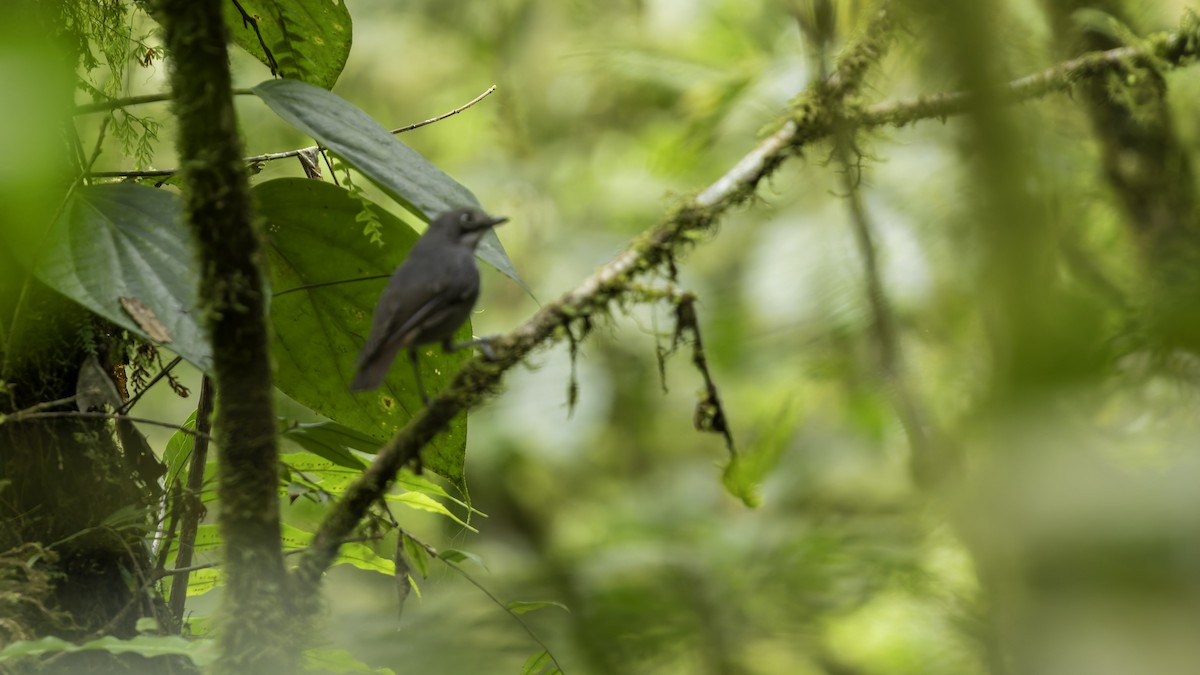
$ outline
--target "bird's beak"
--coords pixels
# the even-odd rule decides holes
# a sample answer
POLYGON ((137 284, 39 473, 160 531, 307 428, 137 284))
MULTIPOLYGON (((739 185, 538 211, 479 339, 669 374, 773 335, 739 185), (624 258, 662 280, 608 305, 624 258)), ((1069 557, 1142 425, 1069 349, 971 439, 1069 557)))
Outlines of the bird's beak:
POLYGON ((498 217, 494 217, 490 219, 489 224, 490 227, 496 227, 504 223, 508 222, 509 218, 502 216, 498 217))

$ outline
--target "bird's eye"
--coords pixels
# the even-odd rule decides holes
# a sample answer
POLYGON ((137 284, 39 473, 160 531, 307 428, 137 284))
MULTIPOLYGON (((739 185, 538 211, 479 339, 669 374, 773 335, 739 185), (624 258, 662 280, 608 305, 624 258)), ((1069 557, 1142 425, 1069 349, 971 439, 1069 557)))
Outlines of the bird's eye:
POLYGON ((471 214, 468 212, 463 212, 460 216, 460 222, 465 224, 471 221, 471 214))

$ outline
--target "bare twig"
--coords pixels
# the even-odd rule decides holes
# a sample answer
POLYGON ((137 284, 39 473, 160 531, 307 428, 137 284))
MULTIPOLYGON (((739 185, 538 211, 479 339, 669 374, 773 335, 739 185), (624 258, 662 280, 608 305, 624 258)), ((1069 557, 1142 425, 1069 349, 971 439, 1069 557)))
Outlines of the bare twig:
MULTIPOLYGON (((114 99, 86 104, 75 107, 72 114, 77 115, 99 112, 104 112, 135 105, 170 101, 171 97, 170 93, 159 93, 114 99)), ((254 93, 252 89, 244 88, 233 89, 233 95, 250 95, 254 93)))
POLYGON ((381 274, 349 279, 315 283, 298 286, 273 293, 272 297, 275 298, 295 292, 317 288, 356 282, 383 279, 390 277, 390 274, 381 274))
POLYGON ((197 437, 208 436, 179 425, 146 418, 134 417, 113 413, 72 411, 70 412, 38 412, 23 414, 11 414, 0 418, 0 426, 11 423, 17 423, 37 419, 75 418, 80 419, 107 419, 128 421, 171 429, 197 437))
POLYGON ((497 86, 493 85, 470 101, 448 112, 426 120, 391 130, 391 134, 399 134, 429 125, 458 114, 470 108, 488 96, 495 92, 497 86))
MULTIPOLYGON (((496 85, 492 85, 485 91, 468 102, 450 111, 429 119, 392 130, 391 134, 398 134, 432 124, 458 114, 477 104, 496 90, 496 85)), ((248 164, 256 164, 295 157, 302 154, 319 152, 324 149, 319 145, 314 145, 292 150, 246 157, 242 160, 248 164)), ((92 177, 113 178, 164 177, 177 173, 179 169, 163 169, 146 171, 111 171, 91 172, 87 175, 92 177)), ((235 93, 242 93, 242 90, 235 90, 235 93)), ((254 93, 250 90, 244 90, 247 93, 254 93)), ((153 100, 167 100, 156 98, 153 100)))

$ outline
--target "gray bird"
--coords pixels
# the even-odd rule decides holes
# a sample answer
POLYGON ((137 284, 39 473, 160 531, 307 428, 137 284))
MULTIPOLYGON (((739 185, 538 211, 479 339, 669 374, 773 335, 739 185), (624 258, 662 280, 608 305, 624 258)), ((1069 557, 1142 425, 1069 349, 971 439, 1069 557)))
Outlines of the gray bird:
POLYGON ((427 401, 418 365, 417 346, 440 342, 444 351, 449 352, 482 343, 478 340, 455 345, 451 341, 454 333, 469 317, 479 294, 480 276, 474 254, 477 244, 488 230, 507 221, 505 217, 492 217, 477 208, 459 208, 444 213, 435 218, 391 277, 375 308, 372 329, 358 360, 357 372, 350 388, 355 392, 377 388, 382 383, 399 350, 407 348, 422 400, 427 401))

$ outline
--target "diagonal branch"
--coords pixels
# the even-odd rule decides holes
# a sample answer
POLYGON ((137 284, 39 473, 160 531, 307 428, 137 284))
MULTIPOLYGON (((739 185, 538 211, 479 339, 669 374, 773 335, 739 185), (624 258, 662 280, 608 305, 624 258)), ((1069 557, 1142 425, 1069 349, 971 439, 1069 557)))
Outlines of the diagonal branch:
MULTIPOLYGON (((607 311, 609 303, 627 294, 632 278, 674 266, 674 256, 699 237, 710 233, 719 215, 752 198, 760 181, 809 140, 808 129, 790 119, 699 195, 670 211, 663 221, 637 238, 629 248, 559 299, 548 304, 516 330, 491 342, 493 359, 474 358, 457 374, 452 383, 379 451, 375 460, 348 489, 326 517, 294 574, 297 585, 294 590, 302 593, 315 586, 335 557, 341 541, 349 535, 370 506, 390 487, 400 467, 419 460, 419 451, 461 411, 474 407, 497 391, 504 373, 575 321, 607 311)), ((796 106, 801 109, 814 109, 821 97, 849 95, 855 91, 867 67, 881 56, 893 22, 887 8, 879 10, 860 39, 844 51, 830 80, 812 86, 796 106)))
MULTIPOLYGON (((1085 54, 1007 83, 990 95, 999 94, 998 101, 1012 104, 1034 99, 1053 92, 1067 91, 1079 81, 1122 70, 1131 61, 1153 61, 1156 65, 1175 68, 1191 65, 1200 55, 1200 35, 1182 30, 1174 33, 1160 33, 1147 38, 1145 48, 1125 47, 1085 54)), ((980 96, 979 92, 959 91, 942 93, 876 104, 847 114, 847 123, 855 127, 902 126, 928 119, 942 119, 967 112, 980 96)))
MULTIPOLYGON (((882 54, 893 21, 885 6, 873 19, 868 30, 841 55, 829 80, 810 87, 771 133, 721 177, 691 199, 677 206, 657 225, 643 233, 627 249, 571 291, 547 305, 516 330, 491 342, 494 360, 476 358, 466 364, 448 388, 381 449, 372 465, 351 485, 326 518, 294 574, 301 590, 315 585, 335 557, 339 545, 378 498, 389 488, 398 469, 419 459, 420 450, 460 412, 478 405, 497 390, 504 373, 574 322, 607 310, 609 303, 626 295, 632 278, 671 267, 678 252, 710 232, 719 215, 752 198, 760 181, 808 144, 832 135, 841 117, 830 104, 846 105, 843 99, 856 93, 862 75, 882 54)), ((1014 103, 1070 88, 1075 81, 1110 71, 1126 59, 1152 59, 1169 66, 1185 66, 1200 55, 1200 35, 1183 32, 1153 36, 1144 50, 1125 48, 1085 55, 1002 86, 1002 100, 1014 103)), ((857 108, 848 105, 842 121, 852 128, 903 126, 922 119, 941 118, 969 111, 979 93, 956 92, 857 108)))

